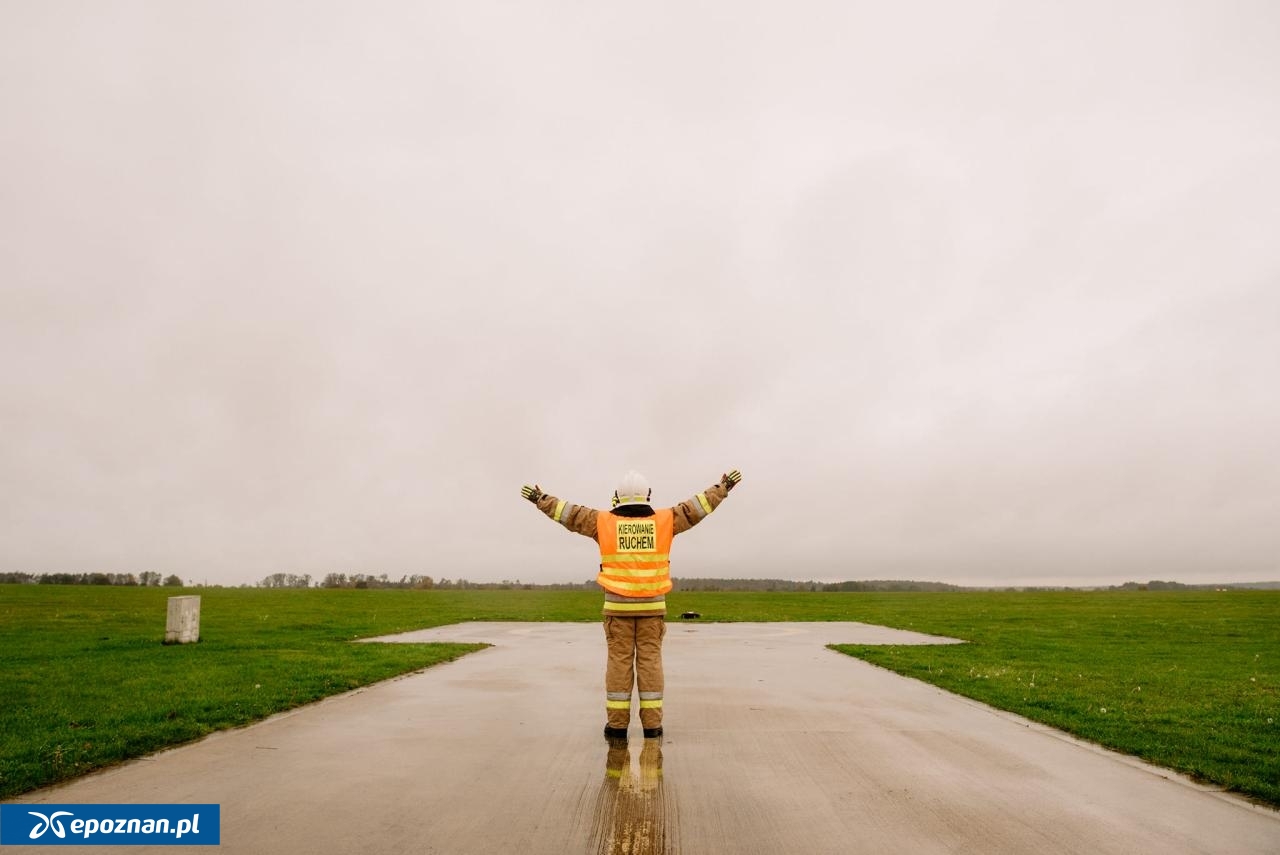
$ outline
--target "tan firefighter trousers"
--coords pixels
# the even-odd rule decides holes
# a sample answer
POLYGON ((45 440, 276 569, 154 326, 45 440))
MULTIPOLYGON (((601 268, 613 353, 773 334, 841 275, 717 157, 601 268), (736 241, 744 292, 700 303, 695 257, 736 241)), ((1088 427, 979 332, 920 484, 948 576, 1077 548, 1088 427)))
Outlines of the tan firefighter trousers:
POLYGON ((664 679, 661 648, 666 629, 664 616, 629 617, 608 615, 603 618, 608 651, 605 682, 607 699, 607 724, 613 728, 627 728, 630 722, 633 684, 638 687, 641 726, 646 729, 661 727, 664 679))

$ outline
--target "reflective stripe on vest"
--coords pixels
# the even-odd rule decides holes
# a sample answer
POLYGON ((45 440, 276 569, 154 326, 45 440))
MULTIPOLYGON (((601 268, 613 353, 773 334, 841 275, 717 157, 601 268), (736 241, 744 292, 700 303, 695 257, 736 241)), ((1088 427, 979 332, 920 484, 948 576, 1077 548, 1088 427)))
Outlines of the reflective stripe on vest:
POLYGON ((629 615, 642 612, 652 613, 654 615, 664 615, 666 610, 665 600, 661 598, 655 599, 646 598, 633 602, 620 602, 613 600, 606 600, 602 611, 607 615, 629 615))
POLYGON ((606 590, 625 597, 653 597, 671 591, 669 554, 674 532, 674 513, 669 507, 646 517, 625 517, 602 511, 597 516, 597 539, 601 554, 600 572, 596 581, 606 590))

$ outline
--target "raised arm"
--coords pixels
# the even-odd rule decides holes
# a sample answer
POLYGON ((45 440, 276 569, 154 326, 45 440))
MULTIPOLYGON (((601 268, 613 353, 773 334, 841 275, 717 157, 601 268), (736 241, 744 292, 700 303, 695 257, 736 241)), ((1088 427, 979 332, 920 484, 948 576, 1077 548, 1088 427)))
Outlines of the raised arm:
POLYGON ((741 479, 741 473, 735 469, 722 476, 720 482, 697 494, 693 498, 680 503, 672 508, 674 515, 674 533, 678 534, 688 530, 704 519, 722 502, 741 479))
POLYGON ((589 507, 573 504, 542 492, 537 485, 523 485, 521 492, 522 496, 533 503, 552 520, 561 524, 570 531, 577 533, 595 540, 597 535, 597 511, 589 507))

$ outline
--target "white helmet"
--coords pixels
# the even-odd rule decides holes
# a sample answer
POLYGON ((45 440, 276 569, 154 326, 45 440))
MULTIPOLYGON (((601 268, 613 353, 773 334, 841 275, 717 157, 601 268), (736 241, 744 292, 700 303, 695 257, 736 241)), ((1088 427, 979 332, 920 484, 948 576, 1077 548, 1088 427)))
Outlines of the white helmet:
POLYGON ((648 505, 651 497, 651 491, 647 479, 641 474, 634 470, 629 470, 621 479, 613 497, 613 507, 619 507, 633 505, 648 505))

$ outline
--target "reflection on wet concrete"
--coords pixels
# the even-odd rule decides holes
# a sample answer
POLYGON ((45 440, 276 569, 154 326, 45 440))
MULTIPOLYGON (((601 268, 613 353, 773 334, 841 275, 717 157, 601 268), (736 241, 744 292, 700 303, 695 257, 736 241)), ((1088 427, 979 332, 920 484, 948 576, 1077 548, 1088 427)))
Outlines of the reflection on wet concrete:
POLYGON ((610 740, 606 756, 605 776, 596 805, 592 837, 593 851, 602 855, 675 855, 676 850, 670 838, 663 781, 661 739, 646 739, 640 749, 638 770, 633 768, 631 748, 626 740, 610 740))

